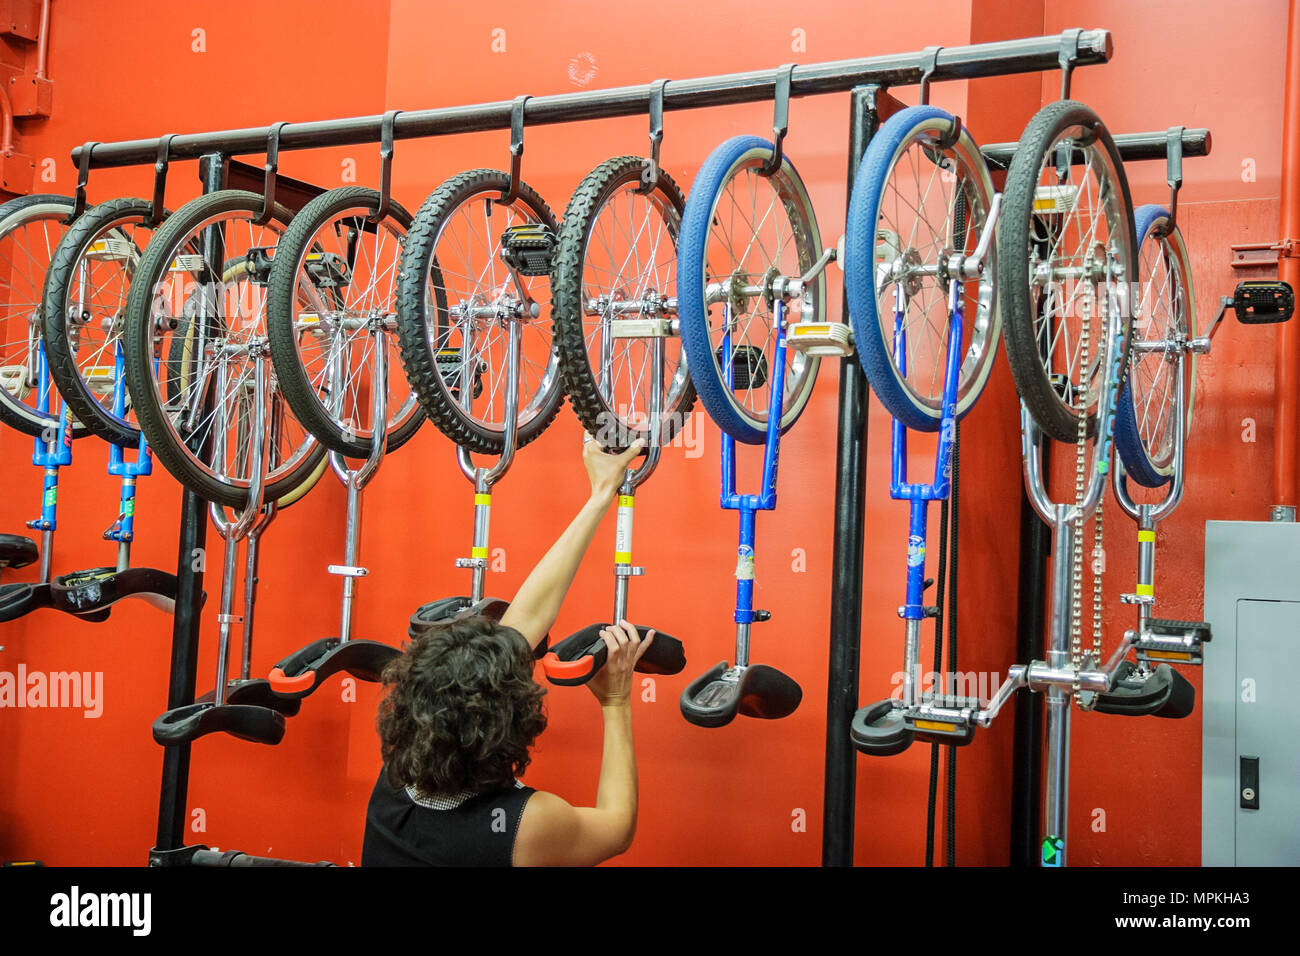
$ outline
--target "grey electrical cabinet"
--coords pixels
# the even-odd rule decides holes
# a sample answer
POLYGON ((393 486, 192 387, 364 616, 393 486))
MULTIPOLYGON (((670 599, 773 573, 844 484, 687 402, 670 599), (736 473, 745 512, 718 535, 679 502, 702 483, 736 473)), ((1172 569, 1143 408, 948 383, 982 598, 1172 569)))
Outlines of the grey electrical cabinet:
POLYGON ((1212 642, 1206 646, 1203 679, 1202 818, 1202 866, 1300 865, 1300 703, 1295 696, 1300 688, 1300 523, 1208 521, 1206 527, 1204 586, 1205 616, 1212 629, 1212 642))

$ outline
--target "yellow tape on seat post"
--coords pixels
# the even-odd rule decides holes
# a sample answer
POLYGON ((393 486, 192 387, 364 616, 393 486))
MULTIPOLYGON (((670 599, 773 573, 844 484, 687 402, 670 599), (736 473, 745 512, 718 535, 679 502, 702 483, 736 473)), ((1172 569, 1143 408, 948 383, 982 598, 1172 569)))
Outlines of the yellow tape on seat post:
POLYGON ((1139 596, 1153 596, 1154 590, 1153 585, 1138 583, 1136 586, 1136 594, 1139 596))
POLYGON ((1138 542, 1155 542, 1156 538, 1154 530, 1138 530, 1138 542))
POLYGON ((473 559, 487 559, 489 556, 489 548, 485 547, 473 547, 471 555, 473 559))
POLYGON ((482 505, 487 506, 491 506, 492 495, 489 493, 486 494, 476 493, 474 499, 474 504, 478 506, 482 505))

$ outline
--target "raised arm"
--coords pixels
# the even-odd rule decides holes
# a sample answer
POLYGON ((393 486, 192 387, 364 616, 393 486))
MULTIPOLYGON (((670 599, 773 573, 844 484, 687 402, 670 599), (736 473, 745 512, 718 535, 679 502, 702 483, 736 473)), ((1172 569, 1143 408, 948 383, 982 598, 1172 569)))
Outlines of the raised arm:
POLYGON ((501 620, 501 624, 517 629, 535 649, 556 621, 560 607, 601 520, 625 479, 627 466, 640 451, 641 441, 636 442, 621 455, 609 455, 601 451, 599 444, 588 436, 584 441, 583 458, 591 485, 591 495, 559 538, 538 563, 523 583, 501 620))
POLYGON ((651 630, 643 642, 634 627, 623 620, 600 631, 609 650, 606 664, 587 685, 600 703, 604 727, 604 739, 596 805, 592 807, 575 807, 554 793, 539 791, 530 798, 520 822, 514 853, 515 866, 571 866, 594 865, 626 851, 631 845, 636 829, 638 805, 638 786, 630 701, 635 665, 651 644, 655 634, 651 630))

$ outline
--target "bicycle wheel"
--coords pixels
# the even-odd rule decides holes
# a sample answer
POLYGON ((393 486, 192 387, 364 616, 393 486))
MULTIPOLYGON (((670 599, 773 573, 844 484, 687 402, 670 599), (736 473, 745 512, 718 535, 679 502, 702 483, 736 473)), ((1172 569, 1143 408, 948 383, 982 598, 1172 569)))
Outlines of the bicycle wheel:
POLYGON ((537 438, 556 416, 563 398, 562 381, 553 343, 549 284, 544 276, 518 276, 527 298, 537 305, 537 315, 532 317, 501 257, 502 235, 511 226, 540 222, 554 232, 557 223, 547 205, 526 183, 519 183, 517 198, 508 206, 499 202, 509 185, 508 173, 480 168, 457 175, 442 184, 418 210, 404 244, 399 278, 398 323, 403 368, 428 416, 443 433, 470 452, 500 453, 504 444, 508 373, 507 348, 512 323, 521 323, 520 363, 517 396, 516 449, 537 438))
POLYGON ((128 288, 144 248, 154 229, 147 224, 153 205, 144 199, 120 198, 88 208, 67 231, 56 248, 46 278, 42 300, 43 333, 50 374, 73 414, 93 433, 110 442, 124 446, 137 444, 140 431, 128 404, 124 415, 114 413, 114 390, 116 386, 115 353, 120 340, 128 288))
POLYGON ((1113 301, 1120 311, 1122 335, 1121 381, 1127 370, 1131 317, 1129 287, 1136 273, 1136 245, 1129 190, 1120 157, 1108 130, 1091 109, 1074 101, 1059 101, 1042 108, 1026 127, 1008 171, 998 232, 999 258, 997 279, 1008 359, 1020 398, 1046 435, 1068 444, 1077 440, 1080 399, 1087 410, 1089 433, 1095 429, 1095 408, 1105 380, 1105 322, 1091 319, 1105 317, 1113 301), (1086 325, 1089 341, 1088 360, 1084 368, 1081 345, 1086 325))
MULTIPOLYGON (((787 157, 771 177, 760 176, 760 168, 773 156, 773 144, 753 135, 727 139, 710 154, 694 181, 686 203, 677 260, 677 297, 682 340, 695 389, 711 418, 738 442, 762 444, 768 428, 770 370, 775 360, 777 333, 767 293, 750 294, 744 290, 769 286, 775 276, 796 277, 807 273, 821 255, 820 236, 807 190, 787 157), (726 326, 724 300, 731 304, 731 328, 726 326), (726 368, 733 370, 732 385, 727 384, 726 368), (723 354, 724 340, 729 340, 729 353, 723 354)), ((778 428, 783 432, 797 420, 811 395, 820 359, 787 349, 783 408, 778 428)), ((821 321, 825 310, 825 277, 823 271, 790 309, 789 321, 821 321)))
POLYGON ((390 453, 406 442, 424 421, 424 413, 401 373, 396 330, 395 291, 403 237, 411 222, 410 214, 395 201, 379 225, 367 222, 379 201, 377 191, 355 186, 328 191, 307 204, 294 218, 277 247, 267 293, 267 319, 272 357, 282 393, 297 419, 329 449, 354 458, 369 456, 373 434, 371 366, 377 323, 380 339, 389 352, 385 444, 390 453))
POLYGON ((287 215, 281 209, 269 224, 259 227, 252 222, 261 211, 262 197, 249 191, 225 190, 202 196, 181 207, 158 229, 141 258, 128 295, 123 339, 128 387, 138 422, 157 458, 177 480, 207 500, 235 508, 247 506, 251 469, 248 441, 254 416, 262 416, 270 433, 263 498, 280 500, 312 475, 326 450, 283 407, 267 353, 264 287, 269 277, 270 259, 287 215), (255 377, 259 363, 265 366, 267 388, 263 407, 254 405, 255 377), (216 251, 205 240, 220 237, 221 274, 208 261, 216 251))
MULTIPOLYGON (((1173 477, 1177 410, 1175 371, 1181 348, 1171 346, 1149 351, 1142 344, 1183 342, 1195 337, 1195 301, 1188 253, 1182 235, 1176 227, 1167 236, 1168 211, 1156 205, 1143 205, 1135 214, 1139 264, 1139 287, 1130 375, 1117 403, 1114 438, 1126 472, 1140 485, 1159 488, 1173 477)), ((1183 356, 1186 430, 1190 434, 1195 386, 1196 352, 1186 351, 1183 356)))
MULTIPOLYGON (((651 339, 616 336, 614 327, 619 321, 661 319, 670 314, 664 304, 673 291, 673 274, 684 199, 674 181, 662 170, 655 188, 647 194, 640 192, 646 159, 635 155, 608 159, 585 177, 568 204, 559 234, 552 271, 552 307, 556 340, 566 393, 583 426, 608 450, 623 451, 637 438, 648 439, 650 398, 655 382, 651 339)), ((680 341, 665 335, 660 441, 666 445, 683 425, 695 399, 680 341)))
MULTIPOLYGON (((847 298, 858 356, 873 390, 892 415, 913 430, 935 431, 941 426, 951 317, 949 309, 950 279, 941 274, 954 254, 969 256, 975 250, 994 195, 987 167, 976 144, 964 128, 954 146, 942 150, 937 143, 952 133, 952 115, 930 105, 906 108, 889 119, 873 137, 860 165, 850 200, 844 267, 847 298), (895 341, 903 346, 901 367, 895 341)), ((980 277, 963 280, 961 359, 956 398, 957 418, 969 412, 988 381, 1001 331, 995 295, 996 255, 990 245, 980 277)))
MULTIPOLYGON (((75 206, 70 197, 44 194, 20 197, 0 205, 0 421, 31 436, 40 436, 58 425, 62 401, 52 381, 42 396, 39 379, 42 295, 53 252, 67 229, 64 222, 75 206), (37 406, 46 401, 49 411, 43 414, 37 406)), ((72 418, 72 435, 79 438, 89 433, 80 420, 72 418)))

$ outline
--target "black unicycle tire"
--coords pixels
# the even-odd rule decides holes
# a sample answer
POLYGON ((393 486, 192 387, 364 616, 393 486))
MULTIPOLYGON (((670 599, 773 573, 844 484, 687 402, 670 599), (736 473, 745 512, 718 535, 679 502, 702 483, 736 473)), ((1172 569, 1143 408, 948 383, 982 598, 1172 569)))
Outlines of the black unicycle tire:
POLYGON ((42 301, 43 334, 50 374, 73 415, 92 433, 119 446, 135 446, 139 440, 139 428, 112 415, 92 394, 78 371, 77 359, 68 341, 66 299, 78 264, 96 236, 115 225, 146 221, 152 212, 152 202, 137 198, 118 198, 90 207, 74 222, 56 248, 46 279, 42 301))
MULTIPOLYGON (((26 434, 37 437, 47 434, 47 430, 57 428, 59 423, 57 415, 42 416, 35 408, 14 400, 8 393, 0 388, 0 422, 26 434)), ((0 224, 15 213, 38 206, 50 205, 62 207, 70 215, 76 205, 71 197, 53 194, 38 194, 19 197, 0 204, 0 224)), ((71 431, 74 438, 79 438, 91 433, 74 414, 71 431)))
MULTIPOLYGON (((475 195, 493 191, 503 194, 509 187, 509 174, 498 170, 478 169, 461 173, 445 181, 424 201, 407 233, 399 272, 397 313, 402 363, 408 380, 433 424, 457 445, 474 453, 497 454, 503 450, 503 435, 467 418, 444 382, 429 342, 426 308, 426 282, 435 267, 434 248, 443 223, 456 208, 475 195)), ((536 439, 557 416, 564 397, 561 372, 544 404, 530 420, 519 424, 516 435, 516 450, 536 439)), ((517 184, 518 201, 528 207, 536 219, 555 231, 559 230, 551 209, 532 188, 523 182, 517 184)))
MULTIPOLYGON (((1044 155, 1062 130, 1074 125, 1094 129, 1097 143, 1106 151, 1115 170, 1124 207, 1120 220, 1128 232, 1129 261, 1124 281, 1131 284, 1137 273, 1137 252, 1130 193, 1121 157, 1109 131, 1092 109, 1077 101, 1063 100, 1045 106, 1031 120, 1020 139, 1006 177, 998 229, 998 295, 1001 305, 1006 353, 1019 397, 1040 427, 1052 438, 1063 443, 1075 443, 1078 435, 1078 412, 1065 404, 1050 381, 1039 354, 1031 294, 1026 267, 1034 210, 1035 189, 1044 155)), ((1120 367, 1121 388, 1128 369, 1131 327, 1122 336, 1124 352, 1120 367)), ((1088 419, 1088 435, 1095 431, 1095 412, 1088 419)))
MULTIPOLYGON (((565 388, 574 411, 588 433, 597 437, 608 451, 623 451, 640 435, 610 408, 601 391, 588 354, 583 321, 583 274, 587 241, 594 220, 616 189, 631 182, 640 182, 648 160, 640 156, 621 156, 602 163, 584 178, 567 204, 559 234, 551 275, 553 330, 565 388), (618 430, 612 442, 605 440, 611 420, 618 430)), ((695 403, 695 390, 688 376, 675 407, 662 409, 665 425, 660 443, 670 443, 695 403)), ((660 170, 655 190, 672 205, 680 218, 686 201, 679 187, 665 171, 660 170)), ((685 363, 684 347, 679 361, 685 363)))
MULTIPOLYGON (((370 440, 347 433, 324 407, 299 358, 293 321, 297 274, 296 265, 312 238, 325 223, 343 211, 361 206, 376 206, 379 198, 378 191, 363 187, 340 187, 314 198, 296 214, 277 246, 267 291, 267 327, 271 353, 282 395, 301 424, 329 449, 349 457, 364 458, 370 454, 370 440)), ((413 436, 425 419, 423 409, 417 400, 414 409, 400 425, 386 435, 385 450, 392 453, 413 436)), ((412 220, 410 213, 396 201, 391 201, 387 215, 404 230, 410 229, 412 220)), ((389 378, 401 374, 401 370, 389 368, 389 378)))
MULTIPOLYGON (((206 500, 237 509, 248 506, 248 489, 215 479, 191 463, 189 450, 178 444, 154 389, 152 314, 153 291, 173 259, 173 244, 211 216, 239 212, 257 214, 262 210, 263 196, 242 190, 222 190, 199 197, 180 207, 162 224, 145 250, 128 294, 123 342, 128 387, 136 417, 156 458, 182 484, 206 500)), ((315 475, 326 448, 318 442, 289 473, 265 484, 263 500, 282 500, 315 475)), ((273 220, 283 223, 290 217, 287 211, 276 205, 273 220)))

